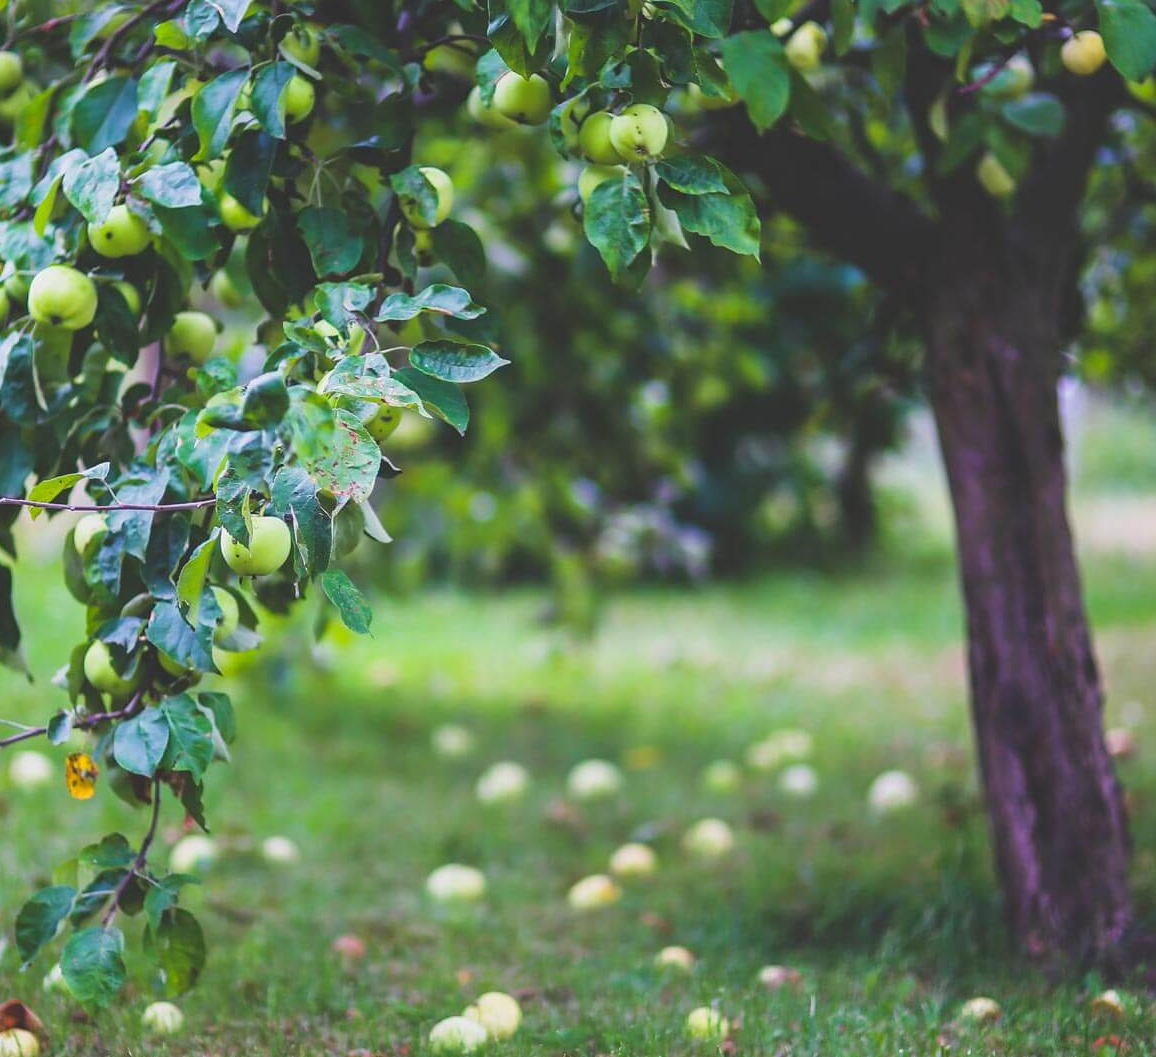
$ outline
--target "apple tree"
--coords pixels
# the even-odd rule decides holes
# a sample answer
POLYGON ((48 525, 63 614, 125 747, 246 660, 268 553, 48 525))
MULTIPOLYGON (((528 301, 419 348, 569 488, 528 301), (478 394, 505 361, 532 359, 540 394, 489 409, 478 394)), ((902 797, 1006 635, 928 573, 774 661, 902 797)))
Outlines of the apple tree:
POLYGON ((0 548, 0 657, 21 667, 20 632, 11 601, 16 516, 83 512, 64 543, 63 579, 85 613, 85 638, 63 653, 56 683, 68 697, 42 724, 0 737, 0 750, 38 738, 71 747, 63 779, 75 799, 115 793, 148 814, 139 840, 112 833, 82 849, 16 916, 15 943, 26 964, 66 929, 60 969, 73 995, 90 1006, 110 1003, 127 977, 121 916, 144 915, 143 946, 170 995, 193 986, 205 958, 201 927, 179 900, 190 875, 165 871, 153 846, 164 809, 207 829, 201 796, 213 762, 226 758, 237 727, 229 697, 200 683, 261 642, 255 601, 276 611, 319 591, 352 630, 367 631, 371 609, 340 563, 361 536, 389 540, 370 500, 376 482, 398 470, 382 452, 402 415, 436 418, 462 432, 470 419, 464 388, 505 365, 480 297, 487 252, 476 230, 455 216, 452 179, 422 158, 423 136, 438 89, 427 62, 434 51, 469 54, 477 75, 471 110, 485 120, 534 126, 563 153, 594 158, 581 183, 583 234, 619 281, 640 284, 661 242, 685 242, 684 229, 740 253, 758 255, 759 225, 750 196, 725 166, 681 142, 661 108, 673 84, 701 78, 719 92, 718 43, 731 23, 730 5, 673 7, 657 22, 624 4, 577 4, 559 20, 551 3, 350 2, 341 4, 183 0, 88 5, 12 0, 1 6, 0 123, 8 143, 0 152, 0 316, 0 548), (217 309, 248 301, 263 319, 243 360, 221 355, 217 309), (423 269, 436 262, 454 282, 423 282, 423 269))

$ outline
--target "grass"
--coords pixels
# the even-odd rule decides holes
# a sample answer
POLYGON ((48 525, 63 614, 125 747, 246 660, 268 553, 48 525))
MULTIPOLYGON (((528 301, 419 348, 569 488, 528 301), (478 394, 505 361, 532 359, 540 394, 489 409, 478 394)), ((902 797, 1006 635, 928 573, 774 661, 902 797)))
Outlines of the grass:
MULTIPOLYGON (((631 592, 611 600, 595 642, 572 649, 536 622, 543 600, 533 592, 471 597, 442 591, 378 603, 374 638, 308 645, 309 613, 274 632, 266 661, 232 683, 241 731, 232 764, 211 774, 208 816, 227 852, 190 903, 209 931, 210 961, 199 987, 183 999, 187 1032, 167 1042, 142 1039, 137 1018, 155 992, 128 921, 135 975, 121 1005, 94 1019, 38 986, 52 953, 21 975, 12 949, 0 956, 0 996, 27 1000, 52 1029, 55 1054, 273 1055, 288 1057, 422 1052, 429 1027, 489 988, 515 992, 527 1011, 523 1030, 494 1053, 678 1055, 713 1051, 686 1038, 681 1025, 691 1007, 714 1002, 734 1023, 737 1049, 755 1054, 928 1054, 948 1044, 973 1053, 1068 1054, 1089 1052, 1092 1039, 1115 1031, 1144 1053, 1152 1032, 1137 990, 1124 1025, 1101 1024, 1085 1012, 1096 979, 1049 981, 1018 964, 1005 948, 970 755, 952 569, 934 554, 917 561, 883 560, 859 576, 785 575, 750 586, 631 592), (736 795, 703 794, 697 775, 715 757, 740 758, 750 742, 784 725, 812 731, 821 786, 813 799, 793 801, 778 790, 775 775, 749 774, 736 795), (655 879, 628 883, 620 905, 582 917, 566 908, 566 889, 582 875, 603 870, 612 848, 635 836, 652 841, 662 863, 655 879), (594 756, 634 762, 645 745, 655 765, 628 771, 624 795, 601 805, 565 805, 563 776, 576 761, 594 756), (448 913, 422 895, 426 874, 447 860, 484 868, 490 893, 478 908, 448 913), (480 806, 471 789, 482 768, 500 758, 524 762, 536 779, 525 800, 504 808, 480 806), (739 835, 736 853, 714 866, 688 861, 678 842, 688 824, 711 814, 729 820, 739 835), (917 808, 874 820, 864 804, 870 779, 892 766, 911 771, 924 792, 917 808), (430 732, 444 721, 466 722, 477 735, 477 754, 457 764, 431 753, 430 732), (1006 1008, 1003 1024, 984 1033, 955 1023, 962 1000, 992 993, 1006 1008), (291 835, 304 851, 300 864, 275 870, 254 853, 256 842, 272 833, 291 835), (692 976, 664 976, 651 966, 655 951, 671 942, 691 947, 700 960, 692 976), (803 972, 803 992, 766 993, 753 979, 764 963, 788 964, 803 972), (328 948, 344 932, 364 938, 369 956, 348 972, 328 948)), ((0 786, 0 915, 8 935, 19 903, 79 846, 113 828, 137 840, 146 820, 105 791, 89 804, 71 802, 61 783, 35 795, 0 786)), ((1126 701, 1144 696, 1156 675, 1145 642, 1156 620, 1151 561, 1091 555, 1088 587, 1110 685, 1112 723, 1126 701)), ((20 595, 36 684, 0 674, 1 715, 27 722, 45 716, 61 698, 46 680, 82 622, 51 567, 27 569, 20 595)), ((1124 765, 1137 812, 1137 848, 1151 848, 1156 834, 1145 810, 1156 789, 1144 762, 1154 735, 1139 722, 1139 759, 1124 765)), ((1156 895, 1156 865, 1142 850, 1136 880, 1145 905, 1156 895)), ((180 833, 171 803, 165 810, 161 849, 180 833)))

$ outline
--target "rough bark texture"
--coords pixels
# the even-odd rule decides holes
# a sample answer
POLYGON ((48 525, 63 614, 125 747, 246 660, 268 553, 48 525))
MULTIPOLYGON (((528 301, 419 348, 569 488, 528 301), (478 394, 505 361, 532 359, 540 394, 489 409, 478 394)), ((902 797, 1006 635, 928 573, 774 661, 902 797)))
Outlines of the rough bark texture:
POLYGON ((1066 509, 1066 481, 1057 393, 1060 342, 1046 304, 1000 269, 973 263, 964 273, 936 286, 926 308, 928 386, 955 509, 960 576, 966 605, 973 723, 986 792, 995 858, 1011 928, 1029 952, 1103 962, 1116 960, 1130 924, 1127 820, 1101 727, 1101 693, 1066 509))

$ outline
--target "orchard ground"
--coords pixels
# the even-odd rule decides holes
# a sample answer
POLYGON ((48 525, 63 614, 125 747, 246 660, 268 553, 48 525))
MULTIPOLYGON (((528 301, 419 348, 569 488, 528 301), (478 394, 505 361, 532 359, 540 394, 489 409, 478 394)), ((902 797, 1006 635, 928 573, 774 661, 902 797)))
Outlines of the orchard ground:
MULTIPOLYGON (((715 1050, 686 1038, 683 1021, 693 1007, 714 1002, 733 1023, 736 1049, 756 1054, 926 1054, 948 1044, 962 1053, 1091 1054, 1095 1039, 1118 1035, 1133 1053, 1151 1053, 1156 1030, 1142 979, 1125 986, 1126 1018, 1108 1022, 1087 1012, 1103 982, 1093 977, 1054 981, 1026 969, 1005 948, 967 730, 958 604, 938 482, 918 456, 888 470, 891 539, 867 570, 777 574, 752 585, 628 591, 609 598, 596 640, 576 648, 538 621, 545 599, 531 590, 467 596, 443 590, 378 601, 372 639, 330 638, 310 652, 307 615, 273 631, 267 659, 231 681, 240 727, 234 758, 210 786, 207 815, 226 851, 194 898, 210 933, 210 961, 198 988, 180 1000, 186 1031, 168 1041, 142 1038, 140 1014, 155 992, 140 975, 112 1012, 90 1021, 67 998, 39 991, 53 951, 22 975, 11 946, 0 955, 0 998, 23 998, 49 1025, 53 1055, 160 1054, 291 1057, 422 1052, 429 1027, 492 988, 516 993, 526 1013, 522 1030, 493 1053, 681 1055, 715 1050), (776 775, 747 771, 738 792, 702 793, 698 774, 714 758, 742 759, 747 746, 783 726, 812 731, 819 790, 807 800, 781 793, 776 775), (632 838, 652 842, 661 863, 654 878, 627 882, 619 905, 579 915, 565 903, 570 884, 605 867, 613 848, 632 838), (482 904, 454 912, 432 905, 422 890, 428 872, 450 860, 483 868, 490 886, 482 904), (621 797, 582 805, 566 800, 565 773, 589 756, 619 761, 627 776, 621 797), (535 779, 525 799, 507 806, 481 806, 472 786, 486 765, 505 758, 525 764, 535 779), (705 815, 723 817, 737 830, 735 853, 712 865, 689 860, 678 843, 685 828, 705 815), (877 819, 866 808, 870 780, 891 767, 911 772, 923 792, 915 808, 877 819), (454 762, 433 755, 429 735, 442 722, 464 722, 478 739, 474 755, 454 762), (965 1028, 956 1021, 961 1003, 978 994, 997 998, 1005 1015, 994 1029, 965 1028), (300 863, 273 867, 256 854, 261 838, 289 835, 302 849, 300 863), (655 970, 653 956, 668 943, 690 947, 699 963, 689 976, 655 970), (804 987, 769 994, 754 977, 769 962, 798 968, 804 987), (363 938, 368 955, 348 970, 329 947, 343 933, 363 938)), ((1153 428, 1133 416, 1095 412, 1079 451, 1077 499, 1089 592, 1109 694, 1108 726, 1132 725, 1137 752, 1120 763, 1133 813, 1137 899, 1147 918, 1156 904, 1156 508, 1153 428)), ((15 910, 65 856, 109 826, 137 840, 146 820, 103 789, 91 803, 71 802, 61 780, 34 794, 11 789, 0 757, 0 916, 8 939, 15 910)), ((0 675, 4 717, 40 721, 60 698, 46 683, 83 616, 64 591, 51 547, 39 547, 41 567, 17 582, 36 685, 0 675)), ((178 815, 167 806, 160 855, 178 834, 178 815)))

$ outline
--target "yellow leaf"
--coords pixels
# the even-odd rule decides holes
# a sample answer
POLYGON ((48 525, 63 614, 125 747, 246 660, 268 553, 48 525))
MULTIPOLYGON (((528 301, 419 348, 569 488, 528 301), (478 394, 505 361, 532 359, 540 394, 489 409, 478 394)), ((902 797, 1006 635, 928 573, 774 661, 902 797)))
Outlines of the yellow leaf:
POLYGON ((94 796, 96 783, 99 771, 95 761, 86 753, 73 753, 66 759, 66 782, 70 795, 74 798, 80 800, 88 800, 94 796))

